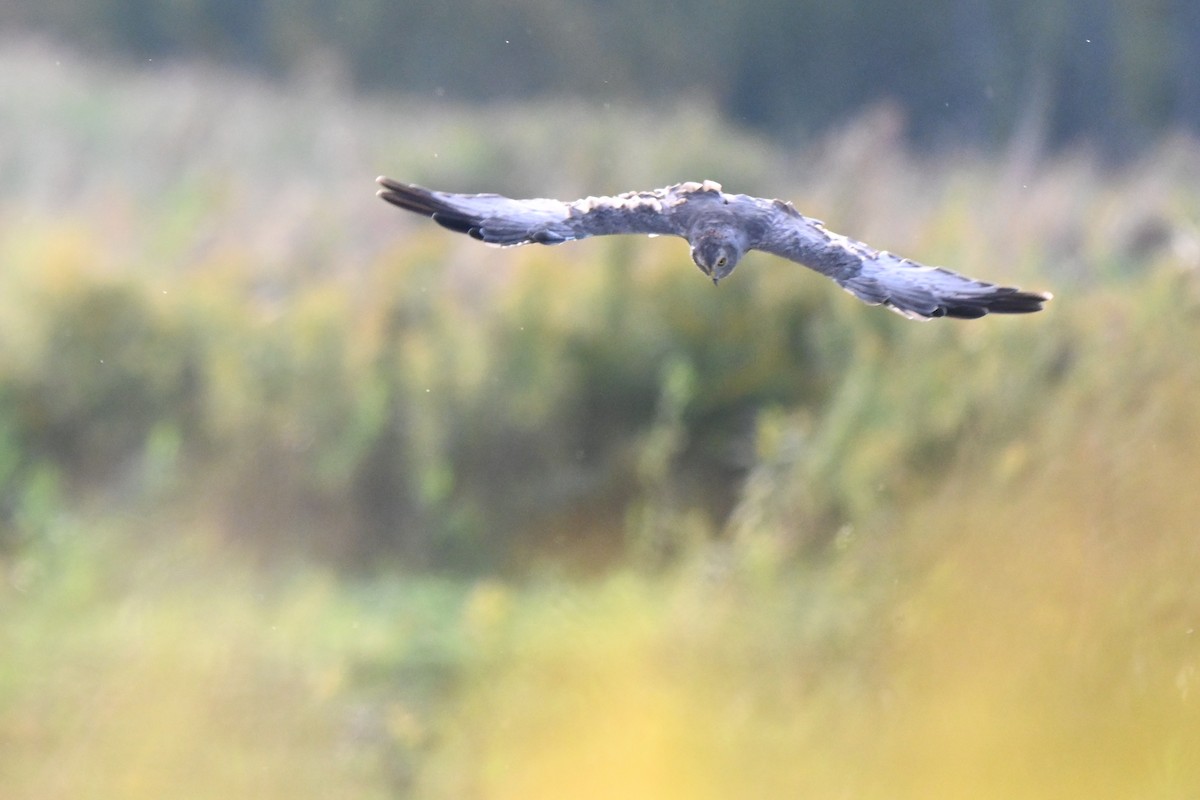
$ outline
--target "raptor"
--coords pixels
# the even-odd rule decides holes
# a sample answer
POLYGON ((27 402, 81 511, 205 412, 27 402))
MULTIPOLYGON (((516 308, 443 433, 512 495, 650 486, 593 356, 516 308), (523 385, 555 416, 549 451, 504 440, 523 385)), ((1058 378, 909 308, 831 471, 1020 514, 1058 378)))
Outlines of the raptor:
POLYGON ((443 227, 499 247, 534 243, 552 245, 594 236, 622 234, 671 235, 687 239, 695 265, 716 284, 730 275, 746 253, 756 249, 794 261, 825 275, 867 304, 883 305, 911 319, 925 320, 939 317, 978 318, 990 313, 1019 314, 1039 311, 1053 295, 983 282, 940 267, 925 266, 827 230, 822 222, 800 214, 789 202, 724 192, 719 184, 711 181, 682 183, 656 190, 586 198, 570 202, 551 199, 514 199, 496 194, 462 194, 434 191, 380 176, 378 196, 397 207, 429 217, 443 227))

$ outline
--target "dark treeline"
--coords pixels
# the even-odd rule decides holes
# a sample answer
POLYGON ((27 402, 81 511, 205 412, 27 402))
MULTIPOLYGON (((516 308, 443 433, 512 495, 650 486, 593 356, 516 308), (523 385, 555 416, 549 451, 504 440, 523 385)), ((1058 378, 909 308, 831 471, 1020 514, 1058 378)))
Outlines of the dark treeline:
POLYGON ((1131 148, 1169 127, 1200 129, 1200 3, 1190 0, 928 0, 913 2, 786 0, 646 4, 639 0, 443 0, 429 3, 382 0, 100 0, 82 5, 72 0, 48 0, 28 7, 0 6, 0 26, 42 31, 134 58, 200 57, 283 76, 333 64, 358 87, 443 96, 468 101, 565 94, 608 100, 656 101, 679 93, 711 99, 730 118, 792 140, 802 139, 874 102, 890 101, 906 110, 914 139, 934 145, 961 139, 992 145, 1026 129, 1055 144, 1085 139, 1119 151, 1131 148))

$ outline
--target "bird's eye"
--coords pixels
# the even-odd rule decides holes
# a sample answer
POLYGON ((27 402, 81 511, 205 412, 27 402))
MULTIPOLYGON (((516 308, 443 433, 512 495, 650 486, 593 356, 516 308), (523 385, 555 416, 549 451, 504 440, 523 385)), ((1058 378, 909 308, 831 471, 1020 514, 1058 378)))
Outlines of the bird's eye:
POLYGON ((721 268, 726 265, 728 260, 726 256, 721 256, 716 263, 716 267, 721 268))

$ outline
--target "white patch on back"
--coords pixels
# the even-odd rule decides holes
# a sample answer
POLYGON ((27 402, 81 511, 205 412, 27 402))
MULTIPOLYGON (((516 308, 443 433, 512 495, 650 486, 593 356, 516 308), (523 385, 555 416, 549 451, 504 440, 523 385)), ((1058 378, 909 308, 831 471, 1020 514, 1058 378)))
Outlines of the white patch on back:
POLYGON ((581 213, 587 213, 593 210, 603 208, 633 210, 649 210, 660 214, 663 209, 662 199, 656 194, 648 191, 638 193, 628 193, 615 196, 606 196, 602 197, 590 196, 571 204, 571 208, 581 213))

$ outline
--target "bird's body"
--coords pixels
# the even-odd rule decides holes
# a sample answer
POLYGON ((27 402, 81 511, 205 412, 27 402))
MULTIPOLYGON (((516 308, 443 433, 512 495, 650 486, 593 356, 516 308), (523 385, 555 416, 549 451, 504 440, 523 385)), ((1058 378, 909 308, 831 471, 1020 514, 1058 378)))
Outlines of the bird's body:
POLYGON ((801 215, 790 203, 724 192, 719 184, 710 181, 681 183, 659 190, 580 199, 571 203, 548 199, 517 200, 494 194, 457 194, 433 191, 381 177, 379 196, 400 208, 427 216, 444 227, 493 245, 556 244, 601 235, 626 234, 675 235, 688 240, 695 264, 716 283, 728 276, 746 252, 757 249, 796 261, 837 281, 843 288, 869 304, 882 304, 912 319, 942 317, 977 318, 989 313, 1025 313, 1038 311, 1051 296, 978 281, 939 267, 926 267, 828 231, 821 222, 801 215))

